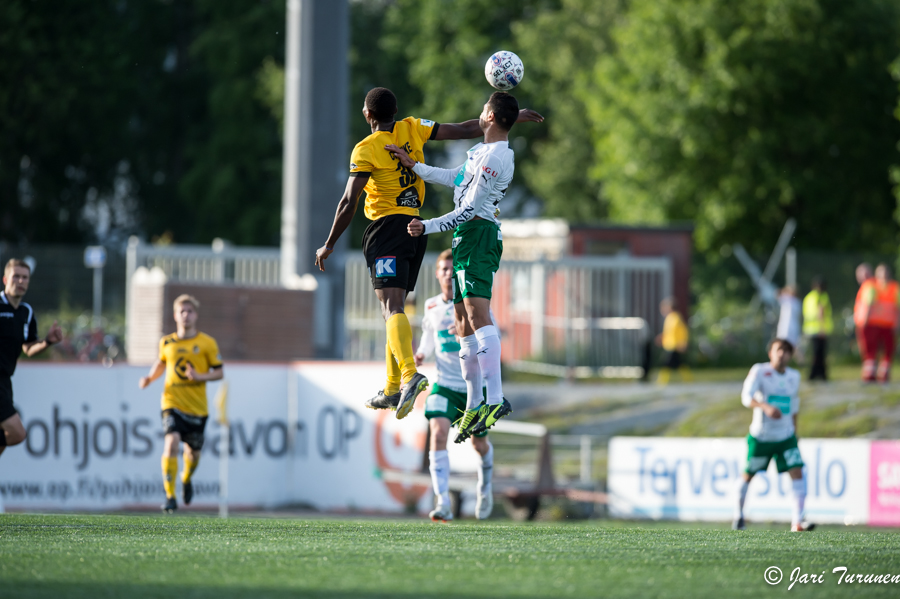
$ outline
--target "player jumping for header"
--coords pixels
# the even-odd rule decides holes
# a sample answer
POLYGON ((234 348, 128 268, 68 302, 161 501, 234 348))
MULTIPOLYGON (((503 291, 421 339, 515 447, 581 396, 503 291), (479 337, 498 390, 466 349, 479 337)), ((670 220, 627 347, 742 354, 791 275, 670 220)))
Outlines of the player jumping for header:
POLYGON ((494 92, 484 106, 478 124, 484 132, 484 141, 469 149, 466 163, 455 169, 440 169, 416 161, 397 145, 387 145, 387 149, 398 156, 401 164, 426 181, 454 188, 455 209, 446 215, 425 221, 411 220, 407 226, 408 233, 414 238, 436 232, 453 231, 453 262, 457 283, 454 297, 457 333, 460 338, 461 349, 459 353, 463 377, 467 384, 467 404, 455 442, 460 443, 473 434, 485 431, 513 410, 503 395, 501 380, 501 351, 499 334, 490 316, 493 277, 498 269, 502 253, 502 239, 497 206, 504 196, 512 180, 514 171, 514 152, 509 148, 508 135, 519 113, 518 104, 513 96, 504 92, 494 92), (486 404, 482 400, 481 385, 483 377, 487 387, 486 404))
MULTIPOLYGON (((462 375, 459 356, 460 345, 456 336, 454 300, 454 279, 452 251, 447 249, 438 256, 435 273, 440 285, 441 293, 426 300, 422 324, 422 338, 415 356, 417 367, 434 351, 439 379, 433 384, 425 406, 425 415, 429 422, 430 437, 429 467, 437 503, 436 507, 429 515, 433 521, 449 521, 453 519, 449 496, 449 458, 447 450, 447 441, 451 423, 463 413, 467 404, 467 384, 462 375)), ((482 459, 478 474, 476 514, 477 519, 487 519, 490 515, 493 507, 492 484, 493 449, 485 431, 472 437, 472 445, 482 459)))
MULTIPOLYGON (((366 96, 362 111, 373 133, 357 144, 351 155, 350 174, 325 245, 316 251, 316 265, 322 270, 337 241, 349 225, 356 211, 360 194, 366 190, 365 216, 372 221, 363 237, 363 248, 374 290, 380 302, 387 329, 386 359, 387 381, 383 389, 366 403, 367 407, 378 409, 397 409, 397 419, 404 418, 412 409, 416 396, 427 387, 428 380, 416 370, 412 344, 412 330, 404 309, 407 295, 414 290, 426 247, 426 238, 411 238, 406 232, 408 223, 418 221, 425 194, 424 184, 416 173, 401 164, 393 154, 385 150, 386 144, 402 148, 417 160, 424 160, 423 145, 430 140, 474 139, 483 134, 477 119, 455 124, 439 124, 429 120, 409 117, 396 122, 397 102, 393 93, 385 88, 373 88, 366 96)), ((523 110, 513 118, 524 121, 542 121, 543 117, 533 111, 523 110)))
POLYGON ((816 526, 803 521, 806 485, 802 470, 804 465, 800 454, 796 435, 797 415, 799 408, 799 391, 800 375, 798 371, 786 366, 793 353, 793 345, 785 339, 774 339, 769 346, 769 362, 754 364, 744 383, 741 397, 743 405, 753 409, 753 418, 750 429, 746 467, 742 477, 738 482, 738 497, 733 528, 740 531, 745 528, 743 509, 750 481, 757 472, 765 472, 773 456, 779 473, 787 472, 792 480, 793 500, 791 531, 810 531, 816 526))

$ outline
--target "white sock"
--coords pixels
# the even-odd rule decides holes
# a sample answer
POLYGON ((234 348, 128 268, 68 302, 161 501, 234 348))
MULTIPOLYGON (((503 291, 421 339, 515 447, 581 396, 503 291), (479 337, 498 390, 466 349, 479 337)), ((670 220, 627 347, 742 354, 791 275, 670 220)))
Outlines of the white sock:
POLYGON ((477 354, 478 350, 478 341, 475 334, 469 336, 460 338, 460 349, 459 354, 463 379, 465 380, 467 389, 467 402, 466 409, 469 410, 475 409, 481 402, 483 397, 482 378, 482 372, 477 354))
POLYGON ((499 334, 495 326, 489 325, 475 331, 478 345, 477 356, 487 390, 487 404, 494 405, 501 403, 503 396, 501 377, 501 350, 499 334))
POLYGON ((434 493, 438 500, 439 505, 450 506, 449 489, 449 458, 447 450, 429 451, 429 469, 432 481, 434 493))
POLYGON ((803 521, 804 507, 807 491, 805 477, 797 480, 792 480, 792 485, 794 504, 792 507, 792 525, 800 524, 803 521))
POLYGON ((742 477, 738 479, 737 486, 738 500, 736 506, 735 519, 743 518, 743 509, 749 485, 749 481, 745 481, 742 477))
POLYGON ((477 472, 478 480, 478 490, 479 494, 490 494, 492 485, 492 479, 493 457, 494 452, 492 444, 488 440, 488 452, 483 456, 481 456, 481 466, 477 472))

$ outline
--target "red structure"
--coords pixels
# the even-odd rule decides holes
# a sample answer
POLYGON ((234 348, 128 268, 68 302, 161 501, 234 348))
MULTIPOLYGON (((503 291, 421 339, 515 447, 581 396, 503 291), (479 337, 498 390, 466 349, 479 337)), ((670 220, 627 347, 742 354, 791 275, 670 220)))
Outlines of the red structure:
POLYGON ((691 271, 692 238, 693 226, 640 227, 591 225, 570 225, 569 242, 569 254, 574 256, 585 255, 615 255, 623 253, 635 257, 667 257, 672 261, 673 275, 673 292, 680 311, 685 317, 689 317, 690 301, 689 283, 691 271))

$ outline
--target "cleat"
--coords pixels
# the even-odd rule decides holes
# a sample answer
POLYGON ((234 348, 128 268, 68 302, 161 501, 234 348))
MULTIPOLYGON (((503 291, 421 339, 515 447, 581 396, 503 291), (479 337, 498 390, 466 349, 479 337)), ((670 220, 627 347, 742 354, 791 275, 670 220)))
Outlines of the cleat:
POLYGON ((188 481, 182 483, 182 493, 183 501, 184 505, 188 505, 191 503, 193 492, 192 482, 188 481))
POLYGON ((177 502, 174 496, 170 498, 167 498, 166 502, 161 508, 164 513, 170 514, 174 513, 177 509, 177 502))
POLYGON ((746 529, 745 519, 741 517, 734 520, 732 525, 732 529, 738 531, 742 531, 746 529))
POLYGON ((428 380, 423 374, 416 372, 407 383, 401 386, 400 398, 396 408, 397 412, 396 417, 398 420, 406 417, 413 409, 417 396, 428 387, 428 380))
POLYGON ((458 444, 463 442, 471 436, 470 427, 477 422, 480 411, 484 406, 484 403, 474 409, 464 411, 463 416, 457 420, 454 424, 458 426, 458 432, 454 440, 454 443, 458 444))
POLYGON ((479 492, 477 496, 476 505, 476 518, 479 520, 484 520, 490 518, 493 508, 493 495, 491 491, 485 493, 479 492))
POLYGON ((802 522, 798 524, 792 525, 791 532, 807 532, 811 531, 815 529, 816 525, 815 523, 802 522))
POLYGON ((478 421, 471 427, 470 434, 479 434, 484 432, 491 428, 498 421, 502 418, 512 413, 512 408, 510 403, 504 397, 500 404, 483 406, 480 412, 478 421))
POLYGON ((372 409, 385 409, 396 410, 401 396, 400 392, 392 395, 385 395, 383 390, 379 390, 377 395, 365 402, 365 407, 372 409))
POLYGON ((453 515, 452 511, 449 506, 445 506, 440 504, 428 514, 430 518, 433 522, 448 522, 453 520, 453 515))

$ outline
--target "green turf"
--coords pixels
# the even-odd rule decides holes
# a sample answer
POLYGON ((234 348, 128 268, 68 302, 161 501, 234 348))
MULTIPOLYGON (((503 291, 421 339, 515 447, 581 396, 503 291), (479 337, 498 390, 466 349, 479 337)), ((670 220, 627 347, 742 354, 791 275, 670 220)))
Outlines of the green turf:
POLYGON ((797 566, 815 574, 828 569, 825 583, 794 588, 790 594, 815 597, 897 597, 900 584, 839 586, 830 569, 842 565, 857 573, 900 573, 900 534, 835 528, 802 535, 787 533, 782 527, 736 533, 717 525, 643 525, 604 521, 567 524, 459 523, 440 525, 419 521, 288 519, 217 519, 208 517, 0 515, 0 594, 4 597, 229 598, 352 597, 755 597, 786 593, 790 571, 797 566), (763 581, 763 570, 772 565, 783 568, 786 580, 773 589, 763 581))

